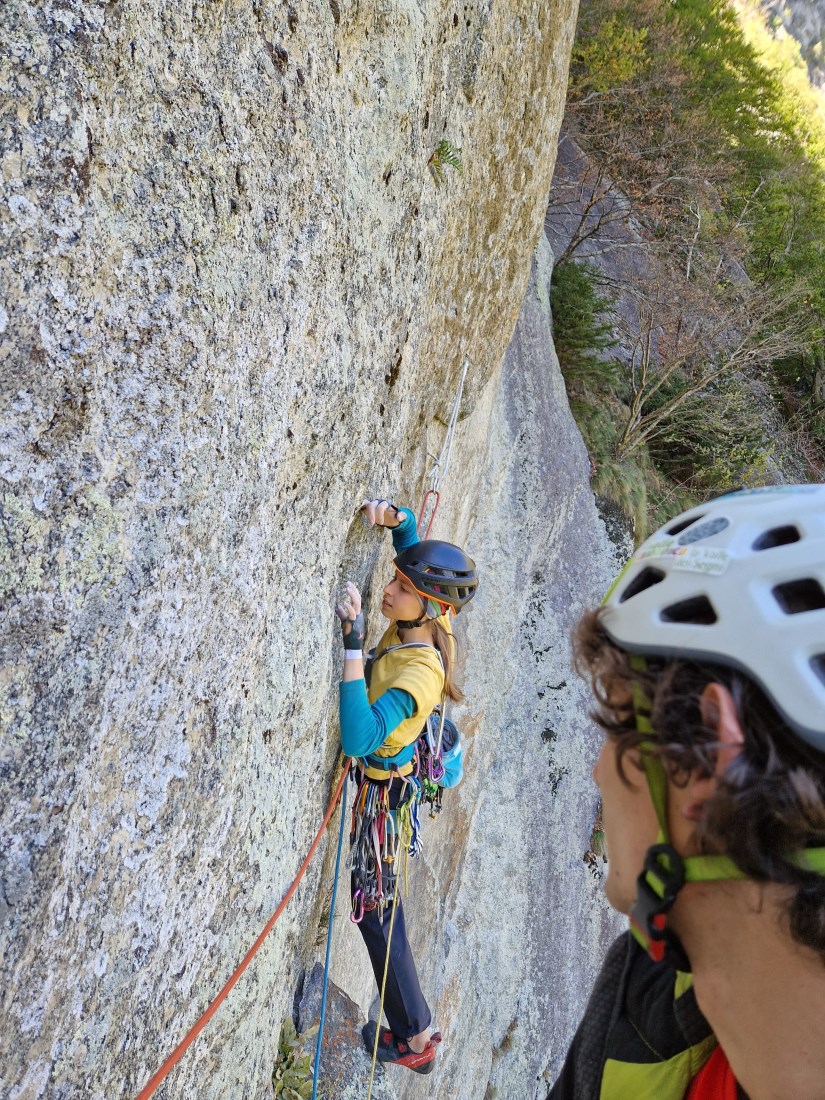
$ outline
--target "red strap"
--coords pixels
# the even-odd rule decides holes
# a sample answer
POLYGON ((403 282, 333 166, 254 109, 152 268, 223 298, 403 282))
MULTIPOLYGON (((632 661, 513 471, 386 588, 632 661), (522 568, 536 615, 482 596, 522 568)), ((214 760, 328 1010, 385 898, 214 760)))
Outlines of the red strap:
POLYGON ((692 1082, 684 1100, 737 1100, 737 1083, 724 1052, 718 1045, 709 1059, 692 1082))

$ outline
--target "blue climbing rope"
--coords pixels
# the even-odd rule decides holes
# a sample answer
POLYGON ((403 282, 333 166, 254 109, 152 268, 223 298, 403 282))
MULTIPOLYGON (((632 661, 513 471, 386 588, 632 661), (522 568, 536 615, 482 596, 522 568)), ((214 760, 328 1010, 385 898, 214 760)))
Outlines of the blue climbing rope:
POLYGON ((341 857, 346 824, 346 780, 343 786, 341 800, 341 822, 336 859, 333 889, 329 915, 328 928, 319 1026, 313 1074, 312 1100, 317 1100, 322 1040, 324 1027, 329 974, 333 920, 337 895, 341 857))

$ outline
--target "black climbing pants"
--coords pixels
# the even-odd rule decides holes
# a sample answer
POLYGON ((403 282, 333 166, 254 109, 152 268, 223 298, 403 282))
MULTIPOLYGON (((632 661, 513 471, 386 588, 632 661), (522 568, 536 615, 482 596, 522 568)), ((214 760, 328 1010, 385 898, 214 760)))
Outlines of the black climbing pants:
MULTIPOLYGON (((431 1012, 422 994, 416 969, 406 931, 403 906, 399 899, 393 927, 384 1004, 384 1011, 389 1027, 396 1037, 406 1040, 425 1030, 431 1024, 431 1012)), ((386 947, 393 904, 384 907, 383 918, 379 917, 377 908, 366 912, 358 926, 368 951, 379 992, 382 984, 386 955, 386 947)))
MULTIPOLYGON (((400 897, 397 902, 390 947, 390 964, 388 970, 384 1003, 384 1011, 389 1027, 396 1037, 406 1040, 425 1030, 431 1024, 431 1012, 422 994, 415 964, 407 935, 403 906, 400 897)), ((369 954, 379 993, 382 985, 393 906, 391 902, 385 906, 381 918, 378 908, 366 911, 358 926, 369 954)), ((401 784, 396 780, 390 786, 390 807, 395 810, 401 791, 401 784)))

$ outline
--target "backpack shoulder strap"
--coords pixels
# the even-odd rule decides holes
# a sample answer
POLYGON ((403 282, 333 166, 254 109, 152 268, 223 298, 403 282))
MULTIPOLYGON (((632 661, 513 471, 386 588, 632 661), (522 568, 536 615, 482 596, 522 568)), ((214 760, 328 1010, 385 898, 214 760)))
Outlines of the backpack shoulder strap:
POLYGON ((437 647, 429 643, 419 642, 410 642, 408 643, 400 643, 389 647, 375 654, 372 659, 375 661, 387 654, 406 648, 425 648, 434 650, 443 669, 444 665, 443 659, 441 654, 437 647))

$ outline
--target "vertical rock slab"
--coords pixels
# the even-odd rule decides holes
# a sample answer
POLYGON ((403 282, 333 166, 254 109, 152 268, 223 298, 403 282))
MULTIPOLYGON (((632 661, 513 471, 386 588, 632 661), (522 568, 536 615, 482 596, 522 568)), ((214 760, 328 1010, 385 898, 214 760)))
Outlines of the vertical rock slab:
MULTIPOLYGON (((0 6, 0 157, 0 588, 3 671, 0 677, 0 862, 0 1091, 12 1100, 94 1100, 136 1093, 231 973, 286 889, 321 817, 338 745, 333 717, 339 656, 331 605, 343 570, 365 585, 378 558, 377 542, 354 520, 354 507, 371 490, 415 501, 423 488, 428 428, 449 409, 462 364, 469 359, 468 409, 495 372, 518 314, 549 185, 575 18, 575 0, 450 4, 411 0, 224 0, 8 3, 0 6), (427 163, 442 138, 461 148, 464 171, 437 188, 427 163)), ((257 1096, 269 1080, 280 1026, 315 940, 323 901, 319 861, 255 963, 158 1095, 213 1097, 257 1096)), ((471 514, 477 484, 462 488, 461 518, 471 514)))
MULTIPOLYGON (((361 1029, 366 1022, 353 1001, 331 982, 328 987, 317 1094, 319 1100, 362 1100, 367 1095, 372 1064, 371 1054, 361 1041, 361 1029)), ((319 1021, 323 986, 323 967, 318 963, 306 977, 298 1008, 298 1028, 302 1031, 310 1029, 319 1021)), ((390 1067, 384 1068, 379 1062, 375 1069, 372 1092, 373 1100, 398 1100, 390 1078, 394 1071, 390 1067)), ((314 1065, 318 1032, 311 1047, 314 1065)))
MULTIPOLYGON (((426 1094, 459 1100, 543 1099, 564 1057, 606 947, 623 924, 602 897, 598 867, 585 860, 597 814, 597 792, 590 775, 601 737, 588 717, 589 691, 571 669, 570 631, 584 608, 598 603, 631 546, 616 548, 608 538, 590 490, 587 452, 571 414, 553 346, 549 295, 552 255, 542 237, 519 320, 502 369, 460 427, 438 536, 469 529, 468 548, 481 569, 479 595, 455 623, 463 649, 466 704, 453 712, 465 738, 465 778, 460 788, 445 793, 443 814, 434 821, 425 820, 423 858, 413 862, 406 919, 425 990, 444 1036, 426 1094), (463 514, 462 484, 478 479, 473 515, 463 514)), ((355 931, 340 917, 335 935, 335 980, 368 1003, 373 994, 366 954, 355 931)), ((409 1075, 396 1086, 403 1100, 425 1095, 420 1083, 409 1075)))

